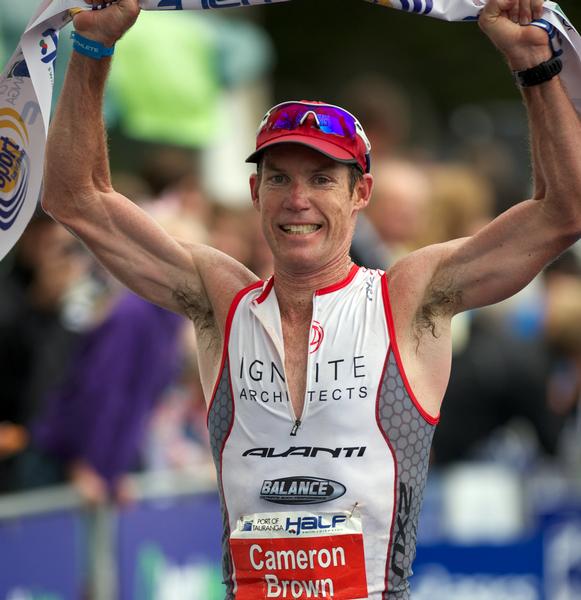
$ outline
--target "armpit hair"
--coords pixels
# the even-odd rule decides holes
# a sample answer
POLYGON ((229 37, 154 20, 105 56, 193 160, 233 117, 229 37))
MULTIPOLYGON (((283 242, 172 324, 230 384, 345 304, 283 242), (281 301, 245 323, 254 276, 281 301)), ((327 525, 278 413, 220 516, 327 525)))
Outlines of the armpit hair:
POLYGON ((462 291, 455 289, 450 282, 448 285, 440 285, 432 284, 428 289, 424 301, 420 307, 416 316, 415 323, 415 328, 416 338, 418 342, 425 331, 429 331, 434 338, 438 338, 439 334, 437 330, 437 318, 441 316, 452 316, 456 311, 462 300, 462 291))
POLYGON ((178 304, 182 307, 183 311, 194 324, 198 333, 202 333, 215 327, 216 323, 213 309, 205 297, 198 291, 186 284, 182 284, 173 291, 173 297, 178 304))

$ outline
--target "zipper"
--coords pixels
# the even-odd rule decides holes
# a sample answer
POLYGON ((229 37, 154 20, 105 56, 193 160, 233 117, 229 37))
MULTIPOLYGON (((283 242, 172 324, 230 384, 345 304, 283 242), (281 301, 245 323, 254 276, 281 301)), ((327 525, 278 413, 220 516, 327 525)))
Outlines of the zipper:
POLYGON ((290 436, 296 436, 299 428, 300 428, 301 424, 301 420, 297 418, 294 423, 293 427, 291 431, 290 436))

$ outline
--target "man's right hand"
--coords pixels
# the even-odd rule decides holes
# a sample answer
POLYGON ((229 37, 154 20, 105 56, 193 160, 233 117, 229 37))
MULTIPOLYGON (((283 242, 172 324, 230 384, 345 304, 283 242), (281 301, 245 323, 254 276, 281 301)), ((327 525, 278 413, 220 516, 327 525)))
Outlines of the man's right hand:
MULTIPOLYGON (((89 39, 97 41, 109 47, 113 46, 136 21, 140 11, 138 0, 119 0, 107 8, 99 10, 91 11, 83 11, 76 14, 73 19, 74 28, 81 35, 89 39)), ((85 0, 86 4, 95 5, 99 3, 90 0, 85 0)))

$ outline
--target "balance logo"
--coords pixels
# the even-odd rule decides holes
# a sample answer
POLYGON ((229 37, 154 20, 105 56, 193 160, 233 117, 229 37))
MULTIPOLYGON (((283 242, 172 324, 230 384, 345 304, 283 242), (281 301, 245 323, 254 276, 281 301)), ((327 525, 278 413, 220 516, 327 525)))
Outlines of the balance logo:
POLYGON ((24 203, 27 193, 30 174, 30 161, 24 149, 29 142, 29 135, 27 127, 19 113, 9 107, 0 109, 0 138, 0 230, 6 231, 13 226, 24 203))
POLYGON ((288 477, 272 480, 264 480, 260 492, 261 499, 272 503, 288 505, 298 505, 317 504, 332 501, 344 495, 346 491, 346 487, 339 482, 331 480, 313 477, 288 477))

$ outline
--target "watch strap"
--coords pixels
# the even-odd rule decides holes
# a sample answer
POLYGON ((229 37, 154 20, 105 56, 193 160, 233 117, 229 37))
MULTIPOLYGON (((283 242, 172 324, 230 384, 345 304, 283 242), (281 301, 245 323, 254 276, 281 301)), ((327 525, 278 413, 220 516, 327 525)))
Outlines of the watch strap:
POLYGON ((520 87, 531 87, 548 81, 560 73, 563 67, 561 58, 558 56, 553 56, 552 58, 534 67, 520 71, 512 71, 516 81, 520 87))
POLYGON ((108 47, 100 42, 86 38, 75 31, 71 32, 71 37, 73 40, 73 49, 77 52, 85 56, 98 60, 105 57, 110 57, 114 52, 114 46, 108 47))

